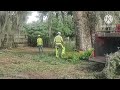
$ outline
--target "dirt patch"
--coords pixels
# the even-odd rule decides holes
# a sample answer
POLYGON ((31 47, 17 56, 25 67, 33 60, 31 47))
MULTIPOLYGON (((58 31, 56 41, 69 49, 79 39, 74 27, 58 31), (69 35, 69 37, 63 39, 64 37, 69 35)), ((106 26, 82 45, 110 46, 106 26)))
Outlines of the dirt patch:
MULTIPOLYGON (((57 59, 53 56, 54 57, 49 56, 46 54, 43 55, 43 57, 39 57, 38 52, 38 48, 36 47, 18 47, 20 48, 15 48, 8 50, 4 50, 2 54, 1 56, 0 54, 0 76, 1 74, 0 78, 9 79, 76 79, 93 78, 91 73, 88 72, 86 68, 86 67, 88 64, 88 62, 79 63, 78 65, 74 64, 65 63, 60 60, 55 60, 57 59)), ((54 52, 54 49, 46 48, 44 48, 44 52, 46 53, 50 52, 54 52)))
POLYGON ((0 77, 0 78, 9 79, 57 79, 57 78, 53 73, 49 72, 40 72, 42 73, 38 72, 40 73, 36 72, 24 72, 26 73, 21 73, 14 75, 16 74, 10 75, 5 75, 2 77, 0 77))

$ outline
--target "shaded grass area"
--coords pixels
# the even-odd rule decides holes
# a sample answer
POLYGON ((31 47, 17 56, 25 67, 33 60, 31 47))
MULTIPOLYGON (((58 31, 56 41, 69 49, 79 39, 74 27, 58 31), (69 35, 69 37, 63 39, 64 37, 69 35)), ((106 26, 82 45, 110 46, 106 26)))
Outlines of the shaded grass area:
POLYGON ((3 51, 0 55, 0 78, 4 78, 26 79, 94 79, 94 74, 93 76, 94 71, 91 71, 90 68, 90 62, 86 61, 80 61, 79 63, 75 64, 72 63, 67 60, 58 58, 60 59, 55 58, 54 53, 54 51, 49 52, 46 50, 43 54, 39 54, 35 48, 31 49, 32 48, 22 49, 18 49, 20 48, 16 49, 15 49, 7 51, 3 51))

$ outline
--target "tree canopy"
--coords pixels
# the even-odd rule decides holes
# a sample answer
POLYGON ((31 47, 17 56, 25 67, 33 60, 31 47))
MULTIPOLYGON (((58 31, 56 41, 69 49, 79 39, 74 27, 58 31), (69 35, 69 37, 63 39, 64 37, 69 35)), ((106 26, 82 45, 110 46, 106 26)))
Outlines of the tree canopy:
MULTIPOLYGON (((29 38, 34 39, 33 41, 36 39, 38 34, 40 34, 45 40, 45 38, 49 38, 53 39, 53 38, 59 30, 61 32, 63 37, 73 37, 74 35, 74 27, 73 16, 65 14, 65 12, 58 11, 54 12, 48 11, 50 12, 44 11, 46 12, 38 12, 41 14, 39 14, 40 16, 39 17, 40 19, 36 22, 24 25, 24 26, 26 29, 28 33, 29 38), (44 17, 45 16, 46 16, 46 20, 43 19, 44 17), (64 16, 63 18, 63 14, 64 12, 64 16), (42 19, 40 18, 42 17, 42 19)), ((36 42, 35 40, 34 44, 36 42)))

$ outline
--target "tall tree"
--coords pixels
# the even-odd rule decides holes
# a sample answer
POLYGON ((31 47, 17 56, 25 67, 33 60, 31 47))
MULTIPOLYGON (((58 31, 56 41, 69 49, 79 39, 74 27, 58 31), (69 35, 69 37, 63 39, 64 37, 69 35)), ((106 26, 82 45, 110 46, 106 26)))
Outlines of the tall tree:
POLYGON ((88 21, 90 17, 89 16, 89 12, 87 11, 74 11, 73 13, 75 26, 76 32, 76 49, 79 50, 87 50, 87 49, 92 47, 91 38, 90 29, 89 25, 90 27, 89 23, 91 22, 88 21))

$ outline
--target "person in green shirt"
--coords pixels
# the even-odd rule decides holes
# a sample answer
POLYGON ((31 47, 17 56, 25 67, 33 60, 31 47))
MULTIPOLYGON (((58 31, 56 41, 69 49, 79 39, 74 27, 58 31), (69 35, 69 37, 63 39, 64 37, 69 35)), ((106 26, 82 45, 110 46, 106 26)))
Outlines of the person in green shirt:
POLYGON ((42 50, 43 53, 43 41, 40 35, 38 35, 37 41, 37 45, 39 50, 39 54, 42 50))
POLYGON ((65 49, 63 45, 64 41, 63 43, 63 39, 61 35, 61 32, 58 32, 56 37, 54 39, 55 47, 56 55, 57 59, 59 56, 59 52, 61 48, 61 58, 63 54, 64 54, 65 50, 65 49))

